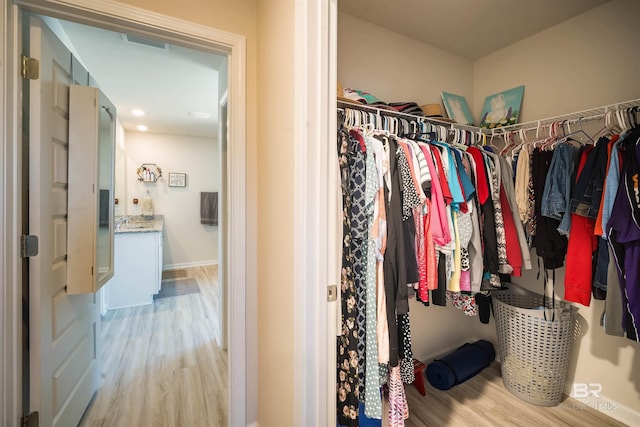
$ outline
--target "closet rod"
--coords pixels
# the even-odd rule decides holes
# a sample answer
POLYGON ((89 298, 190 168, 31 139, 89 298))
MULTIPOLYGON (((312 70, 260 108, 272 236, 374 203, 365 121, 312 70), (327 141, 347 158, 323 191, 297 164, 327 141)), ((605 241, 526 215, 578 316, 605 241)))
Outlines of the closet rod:
POLYGON ((407 119, 425 121, 448 127, 452 129, 457 128, 487 134, 499 136, 511 132, 519 130, 530 131, 542 128, 547 128, 553 123, 566 121, 571 124, 581 121, 587 121, 601 119, 609 112, 634 107, 640 107, 640 98, 624 101, 584 110, 527 122, 521 123, 489 129, 470 125, 463 125, 444 121, 429 117, 415 115, 384 109, 363 104, 359 104, 337 100, 339 107, 373 112, 391 116, 406 117, 407 119))
POLYGON ((337 103, 339 108, 358 110, 367 111, 384 115, 405 118, 409 120, 415 120, 429 122, 438 125, 448 127, 452 129, 458 128, 464 130, 476 132, 476 133, 482 130, 481 128, 470 125, 465 125, 439 120, 435 118, 404 113, 397 111, 389 110, 368 105, 363 104, 359 104, 338 100, 337 103))
POLYGON ((609 112, 629 108, 640 106, 640 98, 636 99, 620 102, 576 112, 556 116, 543 119, 494 128, 491 132, 498 135, 504 133, 520 130, 528 131, 535 130, 539 128, 547 128, 553 123, 567 121, 571 124, 581 121, 585 121, 601 119, 609 112))

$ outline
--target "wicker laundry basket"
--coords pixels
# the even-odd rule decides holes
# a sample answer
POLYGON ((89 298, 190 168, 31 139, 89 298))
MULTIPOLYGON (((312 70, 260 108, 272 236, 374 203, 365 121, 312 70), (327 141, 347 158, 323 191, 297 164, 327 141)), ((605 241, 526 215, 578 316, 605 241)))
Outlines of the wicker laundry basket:
POLYGON ((505 386, 512 394, 530 403, 542 406, 556 406, 562 399, 565 379, 573 343, 578 331, 577 308, 566 302, 556 300, 555 309, 551 308, 551 301, 547 301, 547 307, 545 311, 543 296, 509 283, 509 289, 504 291, 495 291, 492 298, 498 338, 498 343, 502 375, 505 386))

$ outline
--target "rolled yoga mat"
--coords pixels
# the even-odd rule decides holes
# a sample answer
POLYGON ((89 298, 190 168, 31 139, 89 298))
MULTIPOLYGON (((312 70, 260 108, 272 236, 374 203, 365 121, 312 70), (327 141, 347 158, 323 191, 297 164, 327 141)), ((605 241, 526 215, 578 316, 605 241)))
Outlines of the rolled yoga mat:
POLYGON ((495 359, 495 350, 492 344, 485 340, 480 340, 474 343, 467 343, 448 355, 440 359, 435 360, 427 366, 427 377, 431 385, 440 390, 446 390, 471 378, 479 373, 495 359))

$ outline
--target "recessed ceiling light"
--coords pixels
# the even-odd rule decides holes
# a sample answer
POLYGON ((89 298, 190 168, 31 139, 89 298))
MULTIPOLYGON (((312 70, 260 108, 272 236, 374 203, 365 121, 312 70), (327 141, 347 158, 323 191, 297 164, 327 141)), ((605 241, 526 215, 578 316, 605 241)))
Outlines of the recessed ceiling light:
POLYGON ((148 127, 144 125, 138 125, 136 126, 137 130, 144 132, 148 130, 148 127))
POLYGON ((211 114, 206 112, 190 112, 189 115, 191 117, 197 118, 206 119, 210 118, 211 114))
POLYGON ((145 111, 140 109, 132 109, 131 112, 134 116, 143 116, 145 115, 145 111))

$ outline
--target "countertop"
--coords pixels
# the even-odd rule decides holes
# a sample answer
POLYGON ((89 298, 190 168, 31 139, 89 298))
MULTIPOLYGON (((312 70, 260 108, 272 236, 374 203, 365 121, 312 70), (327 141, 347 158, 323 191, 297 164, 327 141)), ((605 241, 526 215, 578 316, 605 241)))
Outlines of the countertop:
POLYGON ((123 217, 116 217, 116 225, 114 229, 114 234, 128 233, 162 232, 164 224, 164 215, 154 215, 153 217, 133 216, 126 216, 123 221, 123 217))

